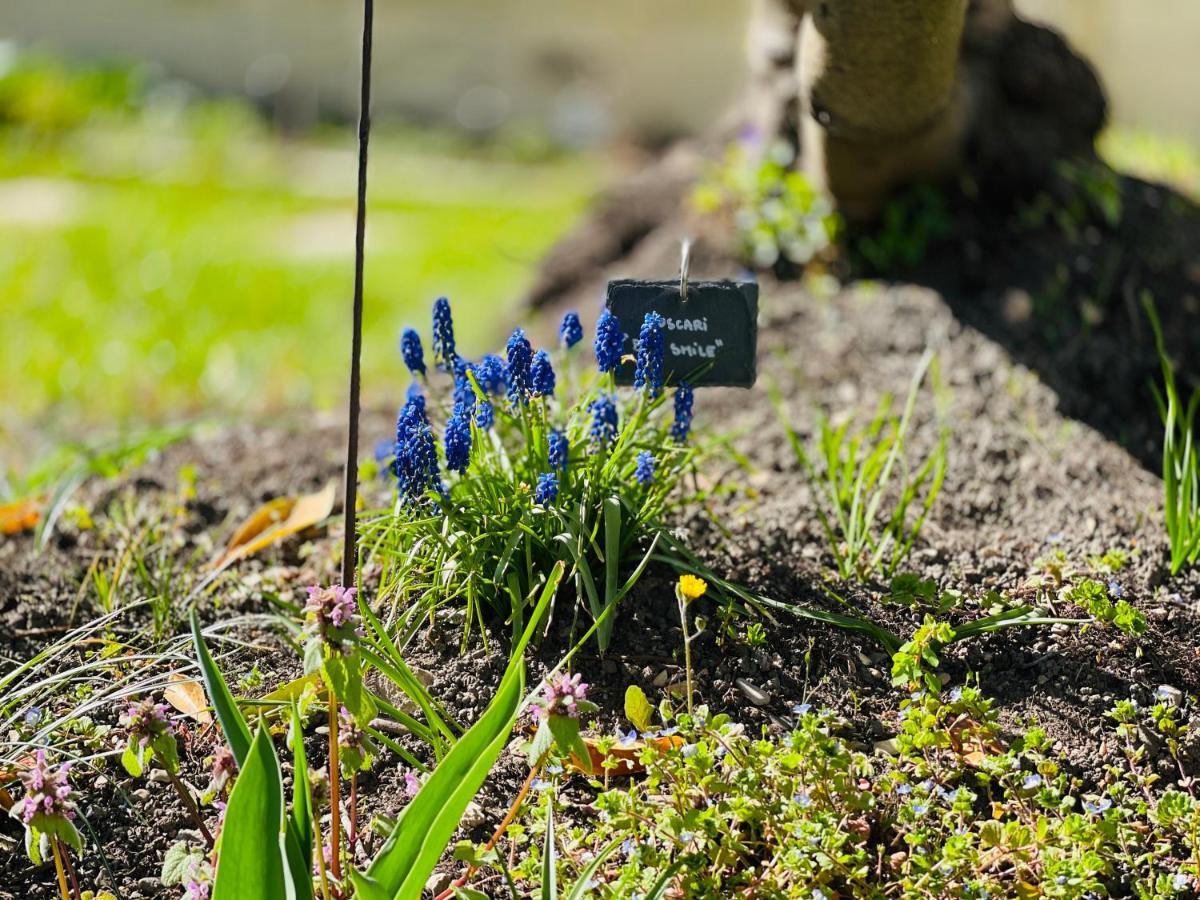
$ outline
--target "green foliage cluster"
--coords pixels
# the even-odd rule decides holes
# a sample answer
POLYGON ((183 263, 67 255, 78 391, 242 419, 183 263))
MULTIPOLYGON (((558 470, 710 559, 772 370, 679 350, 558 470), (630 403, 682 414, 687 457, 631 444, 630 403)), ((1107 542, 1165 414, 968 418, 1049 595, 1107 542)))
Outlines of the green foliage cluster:
POLYGON ((1033 726, 1006 746, 990 706, 976 687, 966 686, 944 697, 922 691, 900 704, 901 730, 890 753, 865 753, 844 736, 833 713, 800 707, 791 734, 759 737, 705 708, 672 718, 672 742, 647 745, 639 758, 647 772, 632 783, 602 790, 594 802, 595 820, 567 826, 554 782, 547 782, 510 832, 518 865, 510 874, 517 886, 541 880, 550 845, 560 890, 588 879, 598 897, 626 897, 647 893, 669 871, 679 892, 692 897, 736 896, 751 890, 756 897, 1044 897, 1121 896, 1168 898, 1192 896, 1200 883, 1200 801, 1178 790, 1148 795, 1133 726, 1122 733, 1130 755, 1110 765, 1098 793, 1089 793, 1054 754, 1047 734, 1033 726), (598 870, 587 865, 599 855, 607 860, 598 870), (552 834, 543 823, 556 821, 552 834))
POLYGON ((793 169, 795 151, 785 142, 775 142, 765 152, 743 144, 732 145, 719 165, 712 167, 696 191, 694 201, 702 212, 725 212, 731 214, 737 232, 741 256, 746 263, 760 269, 769 269, 780 264, 806 265, 837 239, 843 226, 827 197, 815 190, 805 175, 793 169))
POLYGON ((835 427, 827 413, 818 412, 818 436, 810 449, 781 414, 793 449, 814 496, 817 514, 840 578, 865 581, 879 574, 891 578, 909 554, 939 494, 946 473, 948 432, 942 428, 936 448, 923 460, 911 463, 906 449, 918 392, 935 357, 927 352, 917 366, 901 415, 893 413, 891 396, 883 398, 875 415, 867 424, 856 428, 852 418, 835 427))

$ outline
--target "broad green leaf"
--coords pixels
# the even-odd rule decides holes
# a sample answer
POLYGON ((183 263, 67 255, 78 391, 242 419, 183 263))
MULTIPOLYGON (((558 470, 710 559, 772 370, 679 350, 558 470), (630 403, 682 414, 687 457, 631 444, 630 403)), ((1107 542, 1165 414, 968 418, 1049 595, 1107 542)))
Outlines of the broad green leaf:
POLYGON ((578 719, 572 716, 556 715, 550 715, 547 720, 547 724, 556 744, 560 751, 574 758, 575 763, 588 775, 592 774, 593 770, 590 752, 580 733, 580 724, 578 719))
POLYGON ((239 768, 243 766, 251 744, 250 731, 227 685, 215 663, 203 639, 197 614, 193 609, 190 619, 193 640, 206 691, 239 768))
POLYGON ((555 834, 553 810, 553 797, 547 804, 547 811, 542 862, 541 896, 542 900, 558 900, 556 853, 555 834))
POLYGON ((624 704, 624 712, 626 717, 639 732, 647 732, 651 730, 652 718, 654 711, 643 690, 635 685, 629 685, 625 693, 624 704))
POLYGON ((144 769, 143 752, 144 749, 132 742, 126 745, 121 757, 121 762, 128 774, 135 778, 140 777, 144 769))
POLYGON ((560 561, 552 570, 524 633, 513 649, 510 662, 495 696, 478 722, 467 731, 436 768, 400 817, 395 828, 365 874, 351 870, 351 878, 361 900, 419 900, 426 882, 458 826, 467 805, 477 792, 506 744, 520 709, 524 686, 524 650, 546 612, 563 576, 565 565, 560 561))
POLYGON ((313 809, 310 779, 303 739, 303 729, 297 705, 293 702, 291 708, 291 720, 290 743, 293 754, 293 792, 292 807, 288 815, 288 865, 299 893, 304 894, 302 883, 311 884, 312 858, 314 841, 313 826, 313 809), (290 846, 294 841, 295 849, 290 846))
POLYGON ((284 809, 282 777, 273 745, 267 732, 260 728, 254 738, 230 797, 226 811, 214 884, 212 900, 288 900, 295 895, 291 880, 284 860, 284 809))
MULTIPOLYGON (((619 570, 621 555, 621 500, 613 495, 604 502, 604 562, 605 566, 604 609, 606 613, 617 602, 619 570)), ((601 622, 597 632, 597 641, 601 651, 606 651, 610 643, 615 616, 609 614, 601 622)))

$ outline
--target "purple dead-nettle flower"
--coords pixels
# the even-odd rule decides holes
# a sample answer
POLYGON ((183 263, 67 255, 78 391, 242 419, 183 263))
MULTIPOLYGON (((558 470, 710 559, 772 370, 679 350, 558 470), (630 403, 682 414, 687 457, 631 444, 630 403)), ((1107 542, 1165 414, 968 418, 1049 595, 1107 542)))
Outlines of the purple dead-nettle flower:
POLYGON ((582 682, 580 674, 570 675, 563 673, 555 673, 546 684, 543 695, 534 707, 535 716, 543 720, 555 715, 574 717, 578 717, 581 703, 585 701, 589 684, 582 682))
POLYGON ((174 729, 168 717, 169 711, 166 705, 147 699, 138 703, 130 704, 119 722, 128 730, 130 737, 135 739, 144 747, 160 737, 174 734, 174 729))
POLYGON ((556 379, 549 355, 545 350, 539 350, 534 355, 531 367, 531 374, 532 394, 536 397, 549 397, 554 395, 556 384, 556 379))
POLYGON ((635 388, 643 391, 651 398, 657 398, 662 392, 664 378, 665 320, 659 313, 649 312, 645 316, 637 343, 636 366, 634 381, 635 388))
POLYGON ((76 815, 76 808, 72 796, 73 792, 69 780, 70 763, 65 764, 55 770, 47 763, 45 750, 39 749, 35 752, 33 765, 17 774, 25 791, 25 797, 12 809, 25 825, 33 825, 46 832, 43 821, 47 819, 70 822, 76 815))
POLYGON ((674 397, 674 420, 671 430, 671 437, 678 443, 686 442, 691 429, 693 415, 694 389, 686 382, 680 382, 674 397))
POLYGON ((338 716, 338 744, 342 749, 352 751, 364 756, 368 751, 367 734, 360 728, 354 717, 345 706, 340 706, 338 716))
POLYGON ((578 312, 570 311, 565 314, 560 326, 559 334, 562 344, 568 349, 573 347, 583 339, 583 329, 578 312))
POLYGON ((505 375, 508 399, 513 406, 526 404, 533 390, 532 377, 532 347, 522 328, 516 328, 510 337, 507 344, 505 375))
POLYGON ((410 798, 415 797, 419 791, 422 785, 422 780, 419 773, 413 770, 409 770, 404 773, 405 790, 405 795, 410 798))
POLYGON ((435 359, 441 369, 453 372, 454 364, 458 357, 456 350, 455 336, 450 304, 447 298, 442 297, 435 301, 433 309, 433 350, 435 359))
POLYGON ((306 622, 304 631, 310 639, 317 639, 333 653, 347 653, 353 648, 355 638, 358 634, 358 621, 355 597, 357 589, 336 585, 326 588, 311 585, 308 589, 308 597, 305 607, 306 622))
POLYGON ((423 346, 418 332, 411 328, 407 328, 402 332, 400 347, 403 360, 406 366, 412 374, 424 376, 426 371, 423 346))
POLYGON ((183 900, 210 900, 210 895, 211 883, 208 881, 202 881, 193 879, 186 882, 185 887, 186 892, 183 900))
POLYGON ((221 745, 214 751, 210 781, 210 789, 219 793, 235 777, 237 768, 236 761, 233 753, 227 746, 221 745))
POLYGON ((620 365, 621 355, 625 341, 625 336, 621 330, 619 319, 606 309, 601 314, 597 327, 597 333, 594 344, 595 353, 599 370, 604 373, 612 372, 620 365))

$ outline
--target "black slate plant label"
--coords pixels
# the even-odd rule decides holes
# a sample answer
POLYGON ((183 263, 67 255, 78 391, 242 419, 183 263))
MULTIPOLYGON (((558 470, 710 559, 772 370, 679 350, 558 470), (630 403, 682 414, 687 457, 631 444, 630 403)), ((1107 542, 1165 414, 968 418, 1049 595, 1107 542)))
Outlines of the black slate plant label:
MULTIPOLYGON (((631 356, 636 353, 635 343, 647 312, 655 311, 666 319, 664 372, 669 385, 685 380, 694 386, 721 386, 752 387, 756 381, 758 285, 752 282, 711 281, 688 282, 686 301, 682 299, 679 280, 666 281, 615 280, 608 283, 606 303, 608 310, 617 317, 626 336, 623 355, 631 356)), ((616 372, 619 384, 632 384, 635 366, 627 360, 616 372)))

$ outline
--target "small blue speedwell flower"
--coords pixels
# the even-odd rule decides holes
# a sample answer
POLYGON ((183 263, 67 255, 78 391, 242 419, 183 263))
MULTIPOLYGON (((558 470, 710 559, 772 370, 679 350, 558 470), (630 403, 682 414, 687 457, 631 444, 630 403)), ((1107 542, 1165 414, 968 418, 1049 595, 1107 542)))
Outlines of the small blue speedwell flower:
POLYGON ((447 298, 442 297, 435 301, 433 312, 433 348, 434 356, 440 367, 447 371, 453 371, 457 357, 453 323, 450 304, 447 298))
POLYGON ((594 345, 595 353, 599 370, 603 373, 613 372, 619 365, 626 335, 622 334, 619 319, 606 309, 601 315, 597 325, 597 332, 594 345))
POLYGON ((662 392, 664 376, 663 371, 665 340, 665 320, 659 313, 651 312, 646 314, 638 339, 634 383, 634 387, 645 392, 651 398, 657 398, 662 392))
POLYGON ((560 339, 563 345, 568 349, 573 347, 583 339, 583 328, 578 313, 571 311, 565 314, 559 329, 560 339))
POLYGON ((424 359, 424 352, 420 337, 417 331, 411 328, 406 328, 402 333, 400 345, 401 352, 404 363, 411 373, 423 376, 427 373, 424 359))

